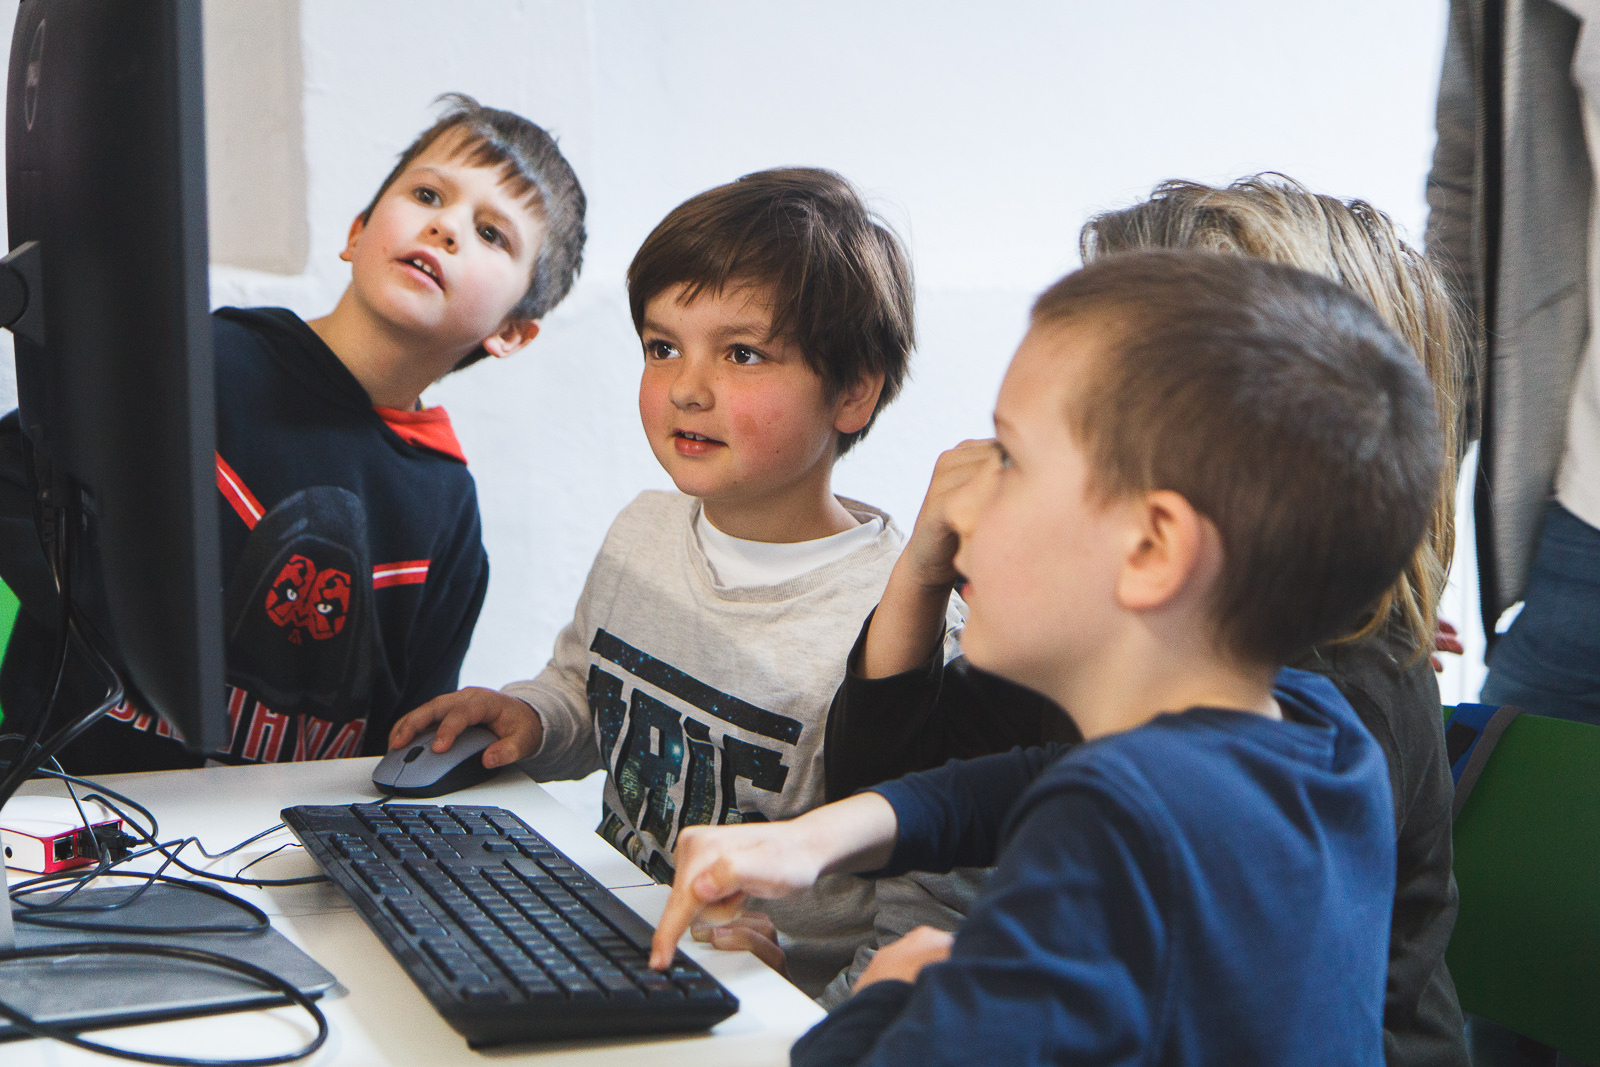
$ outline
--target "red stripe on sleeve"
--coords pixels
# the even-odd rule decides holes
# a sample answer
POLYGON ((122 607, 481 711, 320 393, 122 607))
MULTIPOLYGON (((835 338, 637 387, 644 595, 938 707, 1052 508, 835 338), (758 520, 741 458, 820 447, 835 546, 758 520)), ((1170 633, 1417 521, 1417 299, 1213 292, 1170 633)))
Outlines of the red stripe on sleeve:
POLYGON ((220 492, 244 522, 248 528, 253 529, 264 515, 264 508, 218 452, 216 460, 217 484, 220 492))
POLYGON ((373 570, 373 585, 375 589, 396 585, 425 583, 430 564, 430 560, 416 560, 376 565, 373 570))

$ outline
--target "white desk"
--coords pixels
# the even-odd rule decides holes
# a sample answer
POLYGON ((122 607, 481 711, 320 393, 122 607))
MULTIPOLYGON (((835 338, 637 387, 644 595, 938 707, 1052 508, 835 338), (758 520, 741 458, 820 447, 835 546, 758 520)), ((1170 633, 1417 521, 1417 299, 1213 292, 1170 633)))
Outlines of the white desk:
MULTIPOLYGON (((683 948, 741 999, 741 1011, 706 1034, 661 1038, 566 1043, 473 1051, 438 1015, 335 888, 319 885, 268 889, 225 886, 267 911, 275 927, 335 975, 343 986, 320 1001, 332 1029, 327 1045, 305 1063, 313 1067, 422 1064, 435 1067, 503 1060, 544 1065, 646 1064, 650 1067, 787 1064, 790 1044, 824 1015, 816 1004, 749 954, 719 952, 686 940, 683 948)), ((369 780, 374 758, 105 777, 104 783, 149 807, 161 822, 162 839, 193 834, 214 852, 278 822, 278 810, 288 805, 368 802, 378 797, 369 780)), ((668 895, 521 772, 512 770, 483 785, 430 803, 491 804, 516 813, 653 924, 668 895)), ((110 1044, 189 1056, 234 1056, 290 1050, 310 1037, 310 1020, 295 1008, 156 1024, 86 1035, 110 1044)), ((0 1045, 0 1059, 9 1067, 108 1064, 111 1060, 50 1041, 37 1040, 0 1045)), ((285 829, 228 858, 207 865, 192 848, 183 854, 190 864, 229 874, 294 838, 285 829)), ((251 877, 280 878, 316 873, 315 865, 296 847, 255 865, 251 877)), ((59 792, 60 786, 29 783, 24 792, 59 792)))

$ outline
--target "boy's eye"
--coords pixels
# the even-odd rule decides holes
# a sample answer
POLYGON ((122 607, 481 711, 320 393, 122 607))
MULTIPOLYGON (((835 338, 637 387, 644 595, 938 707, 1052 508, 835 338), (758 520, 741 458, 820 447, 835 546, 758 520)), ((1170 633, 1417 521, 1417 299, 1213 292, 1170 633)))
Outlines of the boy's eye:
POLYGON ((647 360, 662 360, 676 358, 679 354, 676 348, 668 342, 657 340, 647 340, 644 344, 645 353, 647 360))
POLYGON ((442 201, 437 191, 425 186, 419 186, 413 190, 413 196, 420 203, 431 206, 436 206, 442 201))
POLYGON ((485 242, 498 247, 506 247, 508 243, 504 234, 492 225, 484 225, 479 227, 479 235, 485 242))
POLYGON ((1000 467, 1004 469, 1010 468, 1013 464, 1012 457, 1005 447, 997 442, 994 445, 995 454, 1000 467))
POLYGON ((734 346, 730 352, 728 357, 730 361, 738 365, 755 365, 766 361, 766 357, 758 351, 747 346, 734 346))

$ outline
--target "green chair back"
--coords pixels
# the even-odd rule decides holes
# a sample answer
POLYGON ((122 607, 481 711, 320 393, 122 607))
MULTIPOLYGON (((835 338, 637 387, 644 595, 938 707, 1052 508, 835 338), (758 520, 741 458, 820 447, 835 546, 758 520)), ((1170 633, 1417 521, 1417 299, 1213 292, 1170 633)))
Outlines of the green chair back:
MULTIPOLYGON (((14 625, 19 606, 19 602, 7 585, 0 581, 0 660, 2 660, 14 625)), ((4 710, 0 707, 0 725, 4 722, 4 710)))
POLYGON ((1464 1009, 1585 1061, 1600 1064, 1600 726, 1523 714, 1513 720, 1500 737, 1454 824, 1454 869, 1460 893, 1460 911, 1446 957, 1464 1009))

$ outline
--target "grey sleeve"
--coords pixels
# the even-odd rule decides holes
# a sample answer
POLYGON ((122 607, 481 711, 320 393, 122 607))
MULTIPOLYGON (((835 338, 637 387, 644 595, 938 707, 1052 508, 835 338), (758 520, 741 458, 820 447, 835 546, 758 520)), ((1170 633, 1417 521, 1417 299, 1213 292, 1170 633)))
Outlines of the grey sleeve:
POLYGON ((1483 166, 1479 106, 1482 88, 1478 83, 1482 66, 1482 41, 1473 22, 1471 0, 1452 0, 1436 110, 1436 145, 1425 191, 1429 209, 1425 237, 1426 254, 1445 277, 1463 310, 1464 326, 1469 337, 1462 374, 1466 435, 1461 446, 1479 436, 1479 391, 1481 379, 1483 293, 1482 264, 1476 247, 1481 238, 1475 231, 1475 191, 1480 181, 1479 169, 1483 166))
POLYGON ((540 717, 543 728, 543 739, 540 750, 520 762, 530 776, 540 781, 579 779, 602 767, 587 695, 584 615, 581 601, 578 614, 558 635, 552 660, 536 678, 507 684, 501 691, 529 704, 540 717))
POLYGON ((588 695, 588 645, 595 628, 595 606, 602 590, 615 587, 617 568, 610 552, 612 537, 610 533, 589 572, 570 621, 558 634, 550 661, 536 677, 503 686, 502 692, 528 703, 542 719, 543 739, 539 750, 519 763, 531 777, 539 781, 579 779, 603 767, 588 695))

